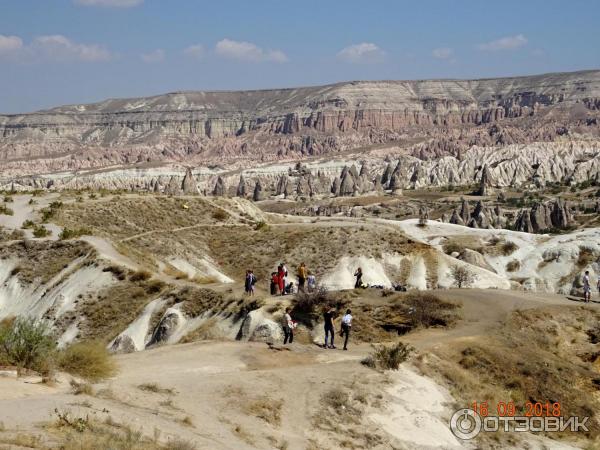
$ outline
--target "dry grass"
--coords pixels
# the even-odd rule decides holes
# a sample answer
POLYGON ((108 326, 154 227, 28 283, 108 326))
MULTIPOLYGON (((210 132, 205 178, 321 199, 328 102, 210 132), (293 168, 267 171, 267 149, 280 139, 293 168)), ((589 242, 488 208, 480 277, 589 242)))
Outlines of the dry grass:
POLYGON ((103 343, 96 341, 90 342, 82 342, 73 344, 60 353, 58 360, 58 364, 61 369, 67 372, 81 377, 92 382, 97 382, 111 377, 115 375, 117 371, 116 364, 103 343))
POLYGON ((87 319, 81 323, 81 333, 87 340, 99 340, 107 343, 124 329, 138 316, 149 301, 156 298, 165 287, 164 283, 158 280, 149 280, 134 282, 124 278, 123 280, 100 291, 94 301, 85 301, 79 308, 79 313, 87 319))
POLYGON ((171 388, 164 388, 159 385, 156 383, 145 383, 137 386, 137 388, 143 391, 148 392, 159 394, 173 395, 177 394, 176 393, 175 389, 171 388))
POLYGON ((91 261, 95 255, 95 251, 87 244, 82 242, 58 242, 36 241, 22 241, 11 245, 0 248, 0 258, 19 258, 20 262, 18 276, 21 281, 27 283, 31 283, 36 279, 46 283, 76 259, 81 258, 82 262, 87 261, 91 261))
POLYGON ((413 350, 411 346, 407 346, 401 342, 396 342, 398 343, 389 346, 383 345, 375 346, 373 352, 367 357, 360 362, 370 368, 384 370, 398 370, 401 363, 406 361, 413 350))
POLYGON ((562 416, 590 416, 589 432, 584 434, 586 438, 595 439, 599 437, 600 423, 596 413, 600 406, 598 395, 598 352, 591 336, 600 316, 597 311, 581 307, 567 307, 561 306, 514 312, 508 320, 495 332, 474 342, 463 342, 451 348, 436 350, 440 357, 435 359, 435 363, 423 363, 421 367, 427 375, 438 377, 447 384, 457 401, 456 407, 465 407, 475 399, 479 402, 487 401, 491 406, 501 402, 513 401, 519 413, 525 413, 525 402, 560 402, 562 416))
POLYGON ((516 260, 509 261, 506 265, 506 271, 509 272, 515 272, 521 269, 521 265, 520 261, 515 259, 516 260))
POLYGON ((251 415, 260 419, 273 426, 279 426, 281 423, 281 412, 283 404, 283 400, 279 399, 274 399, 268 396, 265 396, 257 398, 251 399, 244 403, 244 410, 246 414, 251 415))
POLYGON ((56 411, 58 418, 48 429, 56 442, 56 448, 63 450, 102 450, 106 449, 117 450, 195 450, 194 444, 180 439, 171 439, 164 443, 159 442, 160 433, 155 433, 154 439, 147 438, 141 432, 124 424, 118 423, 109 417, 102 422, 85 417, 72 416, 70 412, 62 412, 56 411))
POLYGON ((90 396, 94 395, 93 387, 88 383, 80 383, 74 380, 70 381, 71 390, 72 394, 77 395, 86 395, 90 396))

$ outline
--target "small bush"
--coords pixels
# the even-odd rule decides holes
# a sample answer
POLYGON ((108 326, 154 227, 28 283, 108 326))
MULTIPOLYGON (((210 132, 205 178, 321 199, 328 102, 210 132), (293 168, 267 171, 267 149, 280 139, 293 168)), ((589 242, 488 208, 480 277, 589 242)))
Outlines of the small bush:
POLYGON ((169 388, 164 388, 160 386, 156 383, 145 383, 138 385, 138 389, 139 389, 143 391, 155 393, 160 394, 175 395, 176 393, 175 389, 169 388))
POLYGON ((506 265, 506 271, 509 272, 515 272, 519 270, 521 266, 520 261, 518 260, 511 260, 513 261, 509 261, 506 265))
POLYGON ((218 209, 214 211, 212 215, 212 218, 218 221, 224 221, 228 219, 229 215, 225 210, 222 209, 218 209))
POLYGON ((113 376, 116 372, 116 366, 111 356, 103 344, 99 342, 80 342, 72 345, 60 353, 58 359, 58 364, 61 369, 67 372, 81 377, 92 382, 96 382, 113 376))
POLYGON ((594 249, 586 246, 579 246, 579 253, 577 263, 576 263, 579 268, 585 267, 594 262, 595 258, 595 253, 594 249))
POLYGON ((80 383, 74 380, 71 380, 70 383, 72 391, 72 394, 77 395, 85 395, 92 396, 93 394, 93 390, 92 386, 88 383, 80 383))
POLYGON ((55 340, 51 337, 49 328, 45 323, 29 318, 19 318, 13 321, 6 321, 0 324, 0 353, 2 353, 1 359, 5 360, 9 363, 21 368, 33 370, 45 374, 49 373, 51 369, 51 358, 55 349, 55 340))
POLYGON ((510 255, 515 252, 518 248, 517 244, 514 243, 514 242, 508 241, 502 245, 501 250, 503 255, 506 256, 510 255))
POLYGON ((454 279, 454 283, 458 288, 469 287, 474 283, 478 276, 472 272, 467 266, 456 265, 451 268, 451 275, 454 279))
POLYGON ((460 253, 463 249, 463 247, 455 242, 448 242, 443 245, 443 252, 449 255, 455 252, 460 253))
POLYGON ((125 280, 126 276, 126 269, 120 266, 116 265, 111 265, 104 268, 102 272, 110 272, 118 279, 122 281, 125 280))
POLYGON ((257 231, 267 231, 269 230, 269 226, 266 222, 262 221, 260 221, 256 223, 254 229, 257 231))
POLYGON ((38 225, 40 226, 35 226, 33 232, 33 236, 36 238, 43 238, 48 236, 52 233, 49 230, 42 225, 38 225))
POLYGON ((4 198, 4 202, 7 203, 12 203, 14 201, 12 196, 5 196, 4 198))
POLYGON ((9 208, 5 205, 0 205, 0 215, 4 215, 13 216, 14 213, 12 209, 9 208))
POLYGON ((436 296, 430 293, 424 292, 411 292, 405 298, 403 303, 408 309, 408 313, 412 328, 416 328, 421 327, 426 328, 438 326, 449 326, 456 322, 458 315, 456 311, 460 305, 441 300, 436 296))
POLYGON ((130 275, 129 279, 133 282, 143 281, 147 280, 151 278, 151 273, 145 270, 139 270, 141 271, 137 271, 130 275))
POLYGON ((91 230, 87 228, 83 228, 75 229, 64 228, 60 234, 59 233, 59 237, 61 240, 65 240, 77 238, 84 235, 90 235, 92 234, 91 230))
POLYGON ((414 349, 410 346, 406 345, 401 342, 396 343, 396 344, 389 346, 382 345, 374 347, 374 352, 360 362, 363 364, 374 369, 387 370, 398 370, 400 364, 406 361, 414 349))
POLYGON ((23 229, 30 229, 34 228, 35 225, 34 222, 28 219, 24 221, 21 227, 23 229))

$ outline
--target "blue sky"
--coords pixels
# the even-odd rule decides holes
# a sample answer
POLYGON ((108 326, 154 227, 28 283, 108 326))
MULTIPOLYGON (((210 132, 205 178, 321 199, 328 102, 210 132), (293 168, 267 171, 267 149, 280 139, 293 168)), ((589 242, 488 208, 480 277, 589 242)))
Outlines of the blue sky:
POLYGON ((24 112, 65 104, 91 102, 114 97, 133 97, 181 90, 248 89, 299 86, 363 79, 474 78, 600 68, 600 2, 576 0, 567 1, 541 0, 491 2, 464 0, 423 0, 417 1, 369 0, 295 0, 0 0, 0 113, 24 112))

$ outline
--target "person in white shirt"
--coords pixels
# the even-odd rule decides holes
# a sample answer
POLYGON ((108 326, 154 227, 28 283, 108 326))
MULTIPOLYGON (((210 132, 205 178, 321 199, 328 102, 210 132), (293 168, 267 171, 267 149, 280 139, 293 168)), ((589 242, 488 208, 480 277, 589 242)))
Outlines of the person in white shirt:
POLYGON ((291 308, 287 307, 285 313, 283 317, 282 324, 284 335, 284 340, 283 344, 292 343, 293 341, 293 335, 294 323, 292 319, 290 314, 291 308))
POLYGON ((347 350, 347 346, 352 325, 352 320, 353 318, 351 314, 351 310, 347 308, 346 314, 342 317, 342 321, 341 325, 342 329, 340 335, 344 337, 344 343, 343 350, 347 350))
POLYGON ((591 299, 591 287, 590 282, 589 271, 585 271, 584 277, 583 278, 583 282, 584 300, 587 304, 591 299))
POLYGON ((309 292, 313 292, 316 288, 316 279, 315 275, 310 272, 308 274, 307 283, 309 292))

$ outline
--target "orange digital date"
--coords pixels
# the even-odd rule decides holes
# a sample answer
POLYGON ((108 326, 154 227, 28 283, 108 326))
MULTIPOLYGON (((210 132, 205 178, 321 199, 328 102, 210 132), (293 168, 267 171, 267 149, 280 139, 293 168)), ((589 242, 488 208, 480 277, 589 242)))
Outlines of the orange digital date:
POLYGON ((543 403, 539 402, 526 402, 522 408, 518 408, 512 400, 508 402, 499 402, 495 404, 491 404, 487 402, 473 402, 470 406, 472 410, 476 412, 481 416, 485 417, 491 415, 496 415, 502 417, 512 417, 516 416, 535 417, 561 417, 561 405, 557 402, 550 403, 550 402, 543 403))

